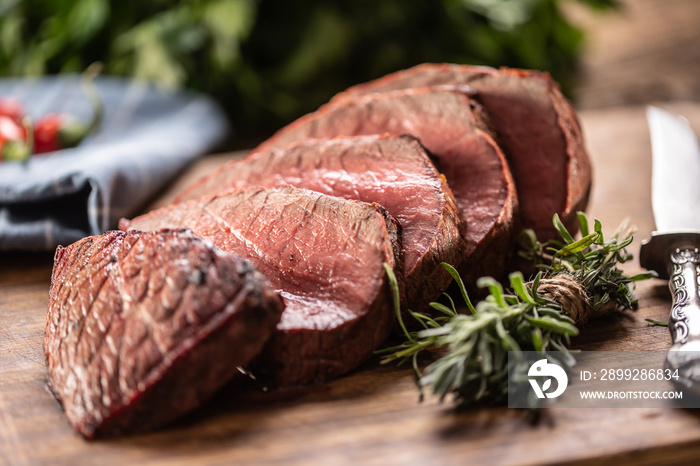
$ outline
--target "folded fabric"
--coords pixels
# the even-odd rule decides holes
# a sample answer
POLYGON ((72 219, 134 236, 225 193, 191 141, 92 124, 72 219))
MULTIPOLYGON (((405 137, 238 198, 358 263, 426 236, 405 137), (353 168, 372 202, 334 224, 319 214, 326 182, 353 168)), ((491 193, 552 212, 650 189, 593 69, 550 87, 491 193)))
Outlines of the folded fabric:
MULTIPOLYGON (((98 234, 115 227, 120 218, 133 215, 194 159, 205 153, 222 140, 228 129, 226 118, 218 106, 207 97, 189 92, 170 92, 139 82, 101 76, 94 81, 104 105, 104 116, 100 129, 86 139, 77 147, 34 156, 22 163, 8 161, 0 163, 0 250, 52 250, 58 245, 67 245, 87 235, 98 234)), ((12 96, 20 99, 33 120, 45 114, 54 112, 67 113, 86 121, 91 118, 92 110, 82 90, 79 75, 62 75, 31 80, 9 79, 0 80, 0 97, 12 96)))

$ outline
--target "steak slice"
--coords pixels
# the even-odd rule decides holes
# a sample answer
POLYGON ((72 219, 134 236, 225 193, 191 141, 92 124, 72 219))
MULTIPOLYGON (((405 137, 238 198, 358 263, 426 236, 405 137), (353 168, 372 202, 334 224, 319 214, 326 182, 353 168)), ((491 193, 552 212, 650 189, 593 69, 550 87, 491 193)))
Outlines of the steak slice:
POLYGON ((465 226, 452 193, 418 141, 410 135, 394 136, 385 134, 380 136, 363 136, 325 140, 307 139, 283 148, 255 154, 247 159, 230 161, 185 190, 175 201, 178 202, 232 189, 260 186, 267 187, 291 185, 345 198, 379 203, 400 223, 407 301, 416 312, 422 310, 445 290, 451 281, 451 276, 438 266, 442 262, 458 264, 465 251, 465 226))
POLYGON ((577 212, 586 210, 592 182, 592 167, 585 146, 580 125, 573 106, 562 94, 557 83, 546 73, 530 70, 449 64, 435 64, 427 63, 394 73, 370 82, 354 86, 334 97, 332 103, 354 98, 361 94, 440 85, 468 85, 476 91, 475 98, 482 103, 492 120, 511 165, 518 190, 523 227, 534 229, 540 241, 559 237, 551 222, 556 212, 571 232, 578 228, 577 212))
POLYGON ((272 387, 292 386, 321 382, 348 372, 367 360, 389 335, 393 319, 390 290, 383 264, 387 264, 401 277, 402 264, 398 240, 397 225, 380 206, 336 197, 288 186, 269 189, 255 188, 208 196, 156 210, 130 221, 122 220, 121 229, 157 230, 161 228, 186 227, 225 250, 234 252, 249 259, 281 293, 286 307, 274 334, 252 372, 272 387))
POLYGON ((437 88, 410 89, 356 96, 325 105, 315 112, 308 114, 285 127, 255 149, 253 153, 265 151, 307 138, 316 138, 378 134, 410 134, 418 138, 426 149, 436 158, 437 168, 444 174, 467 223, 467 248, 461 268, 465 281, 471 281, 482 275, 500 276, 505 269, 514 233, 518 228, 515 215, 517 197, 514 183, 504 155, 489 133, 488 119, 480 105, 472 99, 472 91, 464 86, 445 86, 437 88))
POLYGON ((44 340, 50 387, 63 406, 66 416, 76 431, 88 438, 149 430, 161 426, 200 404, 260 352, 280 318, 284 303, 267 281, 248 261, 221 251, 186 230, 151 232, 129 232, 111 231, 99 236, 88 237, 56 251, 52 275, 44 340))

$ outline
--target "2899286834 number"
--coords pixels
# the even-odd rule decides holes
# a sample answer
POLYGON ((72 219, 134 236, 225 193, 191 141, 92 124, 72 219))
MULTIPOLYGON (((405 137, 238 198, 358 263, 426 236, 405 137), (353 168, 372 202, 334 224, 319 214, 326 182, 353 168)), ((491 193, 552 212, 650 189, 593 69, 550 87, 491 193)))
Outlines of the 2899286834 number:
POLYGON ((607 380, 611 381, 620 380, 639 380, 643 381, 648 380, 678 380, 679 377, 678 370, 664 369, 645 369, 647 368, 639 369, 636 368, 632 369, 601 369, 601 380, 607 380))

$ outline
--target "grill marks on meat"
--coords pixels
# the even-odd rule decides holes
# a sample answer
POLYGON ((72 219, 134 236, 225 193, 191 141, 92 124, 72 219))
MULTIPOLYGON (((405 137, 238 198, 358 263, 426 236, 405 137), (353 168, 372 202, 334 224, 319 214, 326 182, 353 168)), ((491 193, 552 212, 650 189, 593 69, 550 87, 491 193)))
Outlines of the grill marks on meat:
POLYGON ((401 224, 401 240, 404 259, 407 301, 417 312, 439 296, 449 284, 451 277, 438 265, 442 262, 458 264, 465 251, 465 226, 452 193, 418 141, 412 136, 394 136, 385 134, 380 136, 368 136, 341 138, 327 140, 307 139, 283 148, 254 154, 248 158, 229 162, 197 182, 177 198, 178 202, 228 190, 258 186, 269 187, 291 185, 345 198, 379 203, 401 224))
POLYGON ((239 366, 245 365, 260 351, 279 321, 283 307, 281 299, 260 272, 255 271, 249 262, 221 251, 188 231, 128 232, 110 231, 101 236, 88 237, 56 252, 50 290, 44 342, 51 389, 62 404, 69 421, 78 432, 89 438, 128 432, 146 431, 164 424, 198 405, 232 377, 239 366))
POLYGON ((249 259, 281 292, 286 306, 276 332, 256 363, 256 371, 270 386, 291 386, 323 381, 343 374, 359 366, 383 343, 390 331, 393 318, 384 263, 388 264, 400 278, 403 266, 396 223, 379 205, 348 200, 302 189, 283 187, 270 189, 255 188, 209 196, 160 209, 120 224, 121 229, 157 230, 161 228, 188 227, 196 234, 208 239, 224 250, 234 252, 249 259))
POLYGON ((557 212, 567 227, 574 231, 577 226, 577 212, 586 209, 592 182, 592 168, 585 147, 580 125, 574 109, 548 74, 536 71, 504 68, 499 70, 487 67, 449 64, 422 64, 412 68, 387 75, 376 80, 354 86, 336 96, 332 101, 336 103, 362 94, 441 85, 467 85, 475 90, 475 97, 489 113, 510 162, 518 189, 523 227, 534 229, 539 239, 546 240, 557 237, 552 224, 552 215, 557 212))
POLYGON ((461 265, 465 280, 470 281, 484 274, 498 276, 503 272, 514 233, 520 228, 515 220, 517 197, 512 175, 502 152, 491 136, 489 121, 481 105, 472 99, 473 91, 466 86, 443 86, 434 88, 409 89, 354 96, 324 105, 317 111, 302 117, 279 131, 255 149, 254 153, 261 152, 307 138, 323 138, 390 133, 395 134, 411 134, 419 139, 424 147, 436 158, 437 168, 444 174, 467 223, 467 262, 461 265), (504 244, 509 246, 500 250, 504 244))

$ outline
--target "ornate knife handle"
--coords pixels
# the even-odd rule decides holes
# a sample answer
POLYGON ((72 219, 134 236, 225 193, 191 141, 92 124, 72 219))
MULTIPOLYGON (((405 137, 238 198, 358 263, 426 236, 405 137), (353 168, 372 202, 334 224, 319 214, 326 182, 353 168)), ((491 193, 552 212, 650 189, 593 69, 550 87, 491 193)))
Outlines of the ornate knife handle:
POLYGON ((668 324, 673 344, 671 350, 700 351, 700 284, 698 280, 700 265, 700 232, 676 232, 662 233, 654 232, 649 240, 643 241, 640 251, 640 263, 645 269, 657 271, 659 278, 667 279, 673 298, 673 303, 668 324))
POLYGON ((670 253, 669 282, 669 287, 673 296, 673 304, 668 324, 673 343, 667 355, 664 367, 678 373, 678 378, 673 381, 674 385, 682 389, 688 389, 697 396, 700 396, 700 286, 699 282, 700 270, 700 254, 698 248, 682 247, 674 250, 670 253))
MULTIPOLYGON (((673 304, 668 325, 674 346, 672 350, 682 347, 700 345, 700 286, 698 280, 700 273, 700 253, 698 248, 677 248, 670 253, 669 282, 669 287, 673 297, 673 304)), ((700 349, 699 347, 692 350, 700 349)))
POLYGON ((640 264, 646 269, 656 271, 660 278, 668 279, 669 287, 673 297, 673 302, 668 325, 673 343, 666 357, 665 368, 678 372, 679 378, 672 381, 677 386, 688 390, 700 397, 700 251, 700 232, 655 233, 649 240, 643 242, 640 252, 640 264))

